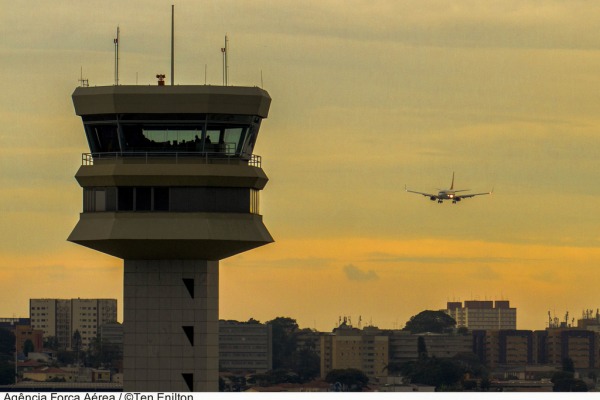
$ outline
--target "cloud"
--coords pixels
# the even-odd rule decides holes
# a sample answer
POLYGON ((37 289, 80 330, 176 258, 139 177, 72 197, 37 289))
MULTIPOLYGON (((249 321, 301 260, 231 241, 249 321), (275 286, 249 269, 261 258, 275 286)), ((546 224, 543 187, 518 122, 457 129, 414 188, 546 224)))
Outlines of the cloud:
POLYGON ((490 266, 484 265, 478 269, 473 273, 473 277, 477 279, 484 280, 496 280, 500 278, 500 274, 499 274, 492 268, 490 266))
POLYGON ((344 271, 346 276, 349 280, 358 281, 367 281, 378 280, 379 278, 376 272, 372 270, 366 271, 366 272, 351 264, 344 266, 344 271))
POLYGON ((539 259, 518 257, 484 256, 464 257, 466 256, 454 256, 454 255, 446 257, 442 256, 406 256, 380 252, 373 252, 368 255, 367 261, 371 262, 386 263, 412 263, 435 264, 461 264, 486 263, 506 263, 518 261, 522 263, 529 262, 536 262, 541 260, 539 259))

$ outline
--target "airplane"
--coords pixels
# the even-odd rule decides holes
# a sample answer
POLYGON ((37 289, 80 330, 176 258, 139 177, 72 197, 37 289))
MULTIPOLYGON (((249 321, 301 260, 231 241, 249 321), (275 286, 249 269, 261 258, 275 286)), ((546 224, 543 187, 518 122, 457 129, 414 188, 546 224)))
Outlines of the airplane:
POLYGON ((436 201, 436 199, 438 203, 443 203, 444 200, 451 200, 453 204, 455 204, 463 199, 469 198, 482 195, 488 195, 493 193, 493 189, 489 192, 482 193, 462 194, 456 194, 459 192, 465 192, 471 189, 455 190, 454 187, 454 172, 453 172, 451 185, 449 189, 438 189, 440 190, 437 195, 435 194, 426 193, 410 190, 405 186, 405 191, 407 192, 419 194, 430 198, 431 201, 436 201))

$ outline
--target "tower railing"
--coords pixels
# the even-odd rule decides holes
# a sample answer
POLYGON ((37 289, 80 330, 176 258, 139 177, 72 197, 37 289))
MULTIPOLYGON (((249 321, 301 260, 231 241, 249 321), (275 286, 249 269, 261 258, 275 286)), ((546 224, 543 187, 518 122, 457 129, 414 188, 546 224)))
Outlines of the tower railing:
POLYGON ((100 153, 82 153, 82 166, 89 166, 94 165, 94 161, 109 161, 113 160, 130 163, 139 163, 144 164, 160 162, 167 164, 171 163, 178 164, 200 163, 205 164, 238 164, 242 161, 247 161, 248 165, 254 167, 261 168, 262 161, 262 157, 253 153, 249 159, 239 157, 239 155, 231 156, 227 156, 220 152, 204 152, 200 153, 194 152, 102 152, 100 153))

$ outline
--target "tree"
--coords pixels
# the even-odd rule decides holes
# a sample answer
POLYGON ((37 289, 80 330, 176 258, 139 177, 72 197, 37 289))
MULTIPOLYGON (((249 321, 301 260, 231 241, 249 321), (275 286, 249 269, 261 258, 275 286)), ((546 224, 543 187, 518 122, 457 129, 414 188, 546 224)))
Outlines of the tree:
POLYGON ((296 350, 297 341, 295 333, 298 329, 298 325, 295 319, 284 317, 278 317, 273 320, 267 322, 272 328, 273 360, 273 369, 289 369, 292 367, 291 363, 292 355, 296 350))
POLYGON ((562 360, 562 371, 567 372, 574 373, 575 371, 574 367, 574 363, 572 359, 567 357, 562 360))
POLYGON ((16 348, 14 332, 4 329, 0 329, 0 385, 11 384, 15 383, 15 370, 14 359, 16 348))
POLYGON ((77 362, 79 365, 80 357, 80 352, 82 344, 81 333, 77 330, 76 330, 73 335, 72 342, 72 347, 77 356, 77 362))
POLYGON ((29 353, 35 351, 35 348, 33 342, 29 339, 28 339, 24 342, 23 347, 23 352, 26 357, 28 357, 29 353))
POLYGON ((457 328, 457 334, 465 336, 469 334, 469 331, 467 327, 463 326, 457 328))
POLYGON ((587 386, 584 381, 574 378, 574 364, 571 358, 566 358, 562 360, 562 371, 557 372, 552 376, 551 381, 553 384, 553 392, 587 392, 588 390, 587 386))
POLYGON ((320 358, 315 351, 316 350, 306 347, 294 352, 292 360, 292 370, 296 372, 302 382, 310 381, 320 374, 320 358))
POLYGON ((85 356, 86 366, 97 368, 102 366, 108 368, 114 367, 122 358, 122 346, 112 343, 102 342, 100 335, 97 336, 90 341, 85 356))
POLYGON ((10 330, 4 329, 0 329, 0 358, 7 356, 11 359, 15 350, 15 335, 10 330))
POLYGON ((49 336, 44 338, 43 344, 43 348, 52 350, 56 350, 55 351, 60 349, 60 344, 57 337, 53 336, 49 336))
POLYGON ((420 359, 414 362, 407 362, 400 366, 400 371, 402 375, 409 378, 411 383, 415 383, 435 386, 437 391, 443 388, 457 388, 460 384, 465 372, 465 368, 458 363, 449 359, 439 359, 435 357, 424 359, 420 359))
POLYGON ((428 354, 426 345, 425 340, 423 336, 419 336, 418 339, 417 344, 417 348, 418 358, 420 359, 424 359, 428 358, 428 354))
POLYGON ((480 389, 483 391, 487 391, 490 389, 491 385, 491 381, 487 378, 483 378, 480 383, 480 389))
POLYGON ((403 330, 407 330, 414 334, 431 332, 434 333, 443 333, 452 330, 456 324, 456 321, 449 315, 442 311, 437 311, 425 310, 415 316, 411 317, 403 330))
POLYGON ((584 381, 574 378, 572 373, 564 371, 559 371, 552 376, 551 381, 553 384, 553 392, 587 392, 588 390, 587 386, 584 381))
POLYGON ((10 364, 9 362, 5 361, 0 361, 0 385, 9 385, 15 383, 15 371, 14 364, 10 364))
POLYGON ((340 383, 342 385, 343 391, 362 391, 363 388, 367 386, 369 379, 363 372, 357 369, 349 368, 347 369, 336 369, 329 371, 325 378, 325 381, 332 384, 340 383))

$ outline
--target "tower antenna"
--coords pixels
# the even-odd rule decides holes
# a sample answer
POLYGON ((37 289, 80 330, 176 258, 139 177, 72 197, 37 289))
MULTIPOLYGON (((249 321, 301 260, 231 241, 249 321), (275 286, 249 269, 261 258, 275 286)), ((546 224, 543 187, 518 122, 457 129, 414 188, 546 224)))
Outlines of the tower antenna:
POLYGON ((119 86, 119 43, 120 29, 118 25, 117 27, 117 35, 115 39, 114 38, 115 54, 115 86, 119 86))
POLYGON ((172 6, 172 12, 171 31, 171 85, 174 85, 174 3, 172 6))
POLYGON ((81 87, 89 87, 89 83, 88 79, 84 79, 83 76, 83 69, 81 65, 80 77, 79 82, 81 87))
POLYGON ((223 85, 226 86, 228 85, 228 56, 227 52, 228 48, 228 37, 229 36, 225 35, 225 46, 221 49, 223 56, 223 85))

